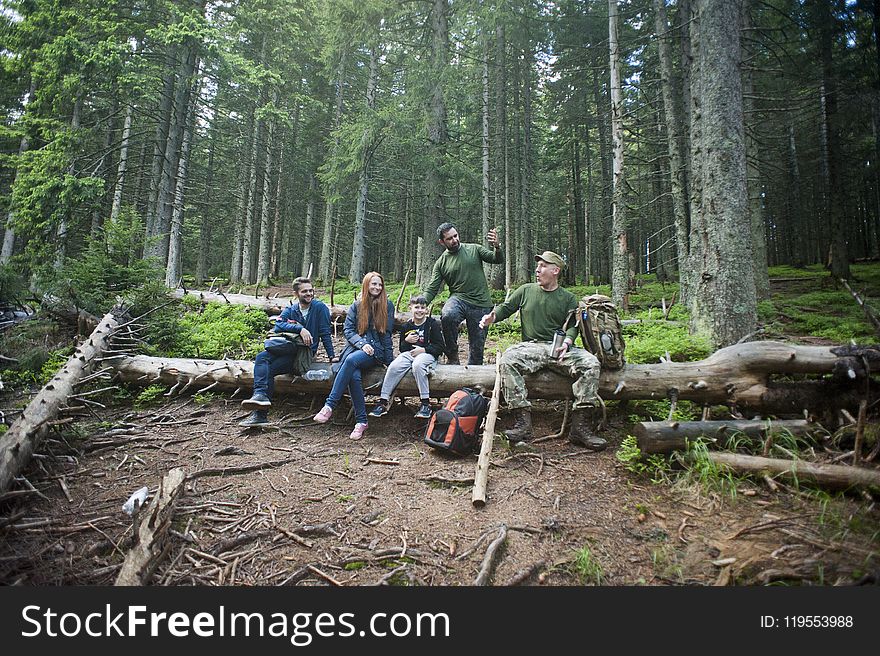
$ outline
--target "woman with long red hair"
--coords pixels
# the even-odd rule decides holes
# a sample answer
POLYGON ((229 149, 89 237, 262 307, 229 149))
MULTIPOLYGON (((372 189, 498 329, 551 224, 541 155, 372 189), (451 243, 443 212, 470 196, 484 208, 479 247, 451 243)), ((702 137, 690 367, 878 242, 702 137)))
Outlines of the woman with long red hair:
POLYGON ((349 437, 354 440, 361 439, 368 426, 366 406, 362 384, 362 372, 380 364, 388 365, 393 358, 392 332, 394 321, 394 304, 388 300, 383 277, 378 272, 369 272, 363 277, 361 294, 349 308, 344 325, 344 334, 348 343, 342 354, 338 368, 331 391, 322 409, 313 419, 319 423, 327 423, 346 390, 352 401, 356 424, 349 437))

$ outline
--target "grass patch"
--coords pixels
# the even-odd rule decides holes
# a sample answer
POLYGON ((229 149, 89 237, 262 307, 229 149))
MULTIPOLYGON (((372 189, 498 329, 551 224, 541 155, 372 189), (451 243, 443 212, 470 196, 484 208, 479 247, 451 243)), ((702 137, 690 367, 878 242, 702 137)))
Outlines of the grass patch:
POLYGON ((615 455, 618 462, 622 463, 625 469, 639 476, 648 476, 653 484, 657 484, 668 481, 670 469, 670 462, 662 454, 652 454, 645 456, 638 447, 637 440, 634 436, 628 435, 622 441, 615 455))
POLYGON ((583 584, 602 585, 604 581, 604 572, 602 567, 588 546, 584 546, 576 552, 573 564, 573 570, 583 584))

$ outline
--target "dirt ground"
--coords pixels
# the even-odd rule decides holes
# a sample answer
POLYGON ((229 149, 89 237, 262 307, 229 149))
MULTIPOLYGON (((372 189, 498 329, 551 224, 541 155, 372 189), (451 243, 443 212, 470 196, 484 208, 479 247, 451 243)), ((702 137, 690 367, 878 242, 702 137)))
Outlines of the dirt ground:
MULTIPOLYGON (((13 490, 0 497, 0 583, 10 585, 112 585, 132 540, 132 519, 120 509, 132 493, 145 485, 152 496, 164 474, 181 466, 189 477, 175 513, 169 547, 152 580, 155 585, 392 585, 455 586, 475 583, 491 542, 507 531, 488 580, 492 585, 765 585, 846 585, 876 583, 880 575, 880 510, 868 496, 829 497, 758 482, 742 482, 735 497, 710 493, 696 485, 656 484, 625 469, 614 454, 630 427, 622 413, 609 415, 610 449, 594 454, 557 436, 515 450, 496 437, 489 475, 487 504, 478 510, 471 502, 476 457, 455 458, 436 452, 421 441, 425 421, 414 418, 417 400, 397 401, 388 416, 372 420, 364 441, 353 442, 347 437, 353 425, 344 402, 328 426, 311 422, 324 397, 304 395, 275 399, 269 429, 240 429, 236 423, 246 415, 237 398, 216 394, 206 399, 189 394, 167 397, 149 410, 134 410, 129 401, 105 408, 90 406, 86 415, 54 428, 13 490)), ((536 436, 558 433, 563 417, 564 403, 537 403, 535 408, 536 436)), ((501 413, 502 430, 511 419, 501 413)))

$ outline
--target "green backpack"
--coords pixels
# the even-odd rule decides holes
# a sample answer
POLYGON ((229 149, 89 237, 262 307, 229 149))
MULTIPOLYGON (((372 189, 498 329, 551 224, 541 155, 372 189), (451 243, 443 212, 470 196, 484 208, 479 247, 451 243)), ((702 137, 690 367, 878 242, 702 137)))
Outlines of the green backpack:
POLYGON ((616 306, 609 297, 599 294, 585 296, 580 300, 578 308, 571 313, 565 323, 565 329, 570 324, 571 318, 575 318, 584 348, 596 356, 603 369, 617 370, 623 367, 625 363, 624 351, 625 347, 622 331, 622 326, 616 306))

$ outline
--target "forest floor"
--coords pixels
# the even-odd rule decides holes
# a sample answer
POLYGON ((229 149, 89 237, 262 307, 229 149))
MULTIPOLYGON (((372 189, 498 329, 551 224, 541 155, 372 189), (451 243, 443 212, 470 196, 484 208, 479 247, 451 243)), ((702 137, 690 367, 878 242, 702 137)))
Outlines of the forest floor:
MULTIPOLYGON (((721 493, 695 483, 657 481, 629 472, 614 454, 632 426, 622 410, 608 414, 610 448, 598 454, 570 444, 563 435, 512 450, 500 436, 494 443, 485 508, 475 508, 471 502, 476 456, 456 459, 437 452, 421 442, 425 421, 414 418, 416 399, 395 402, 388 416, 372 420, 363 441, 348 440, 353 423, 343 402, 328 426, 311 422, 324 398, 301 395, 276 399, 270 415, 272 427, 242 430, 240 398, 210 394, 173 396, 150 410, 134 410, 129 399, 104 408, 91 407, 88 415, 58 427, 42 444, 15 491, 0 497, 0 584, 51 585, 112 585, 132 540, 132 519, 120 509, 132 493, 146 485, 152 495, 165 473, 179 466, 190 476, 176 510, 169 553, 159 566, 152 582, 167 585, 472 585, 490 544, 506 525, 507 538, 491 577, 493 585, 768 585, 852 585, 880 580, 880 510, 869 496, 831 496, 802 488, 738 480, 733 492, 721 493)), ((563 402, 535 402, 535 436, 558 433, 564 414, 563 402)), ((511 420, 502 412, 501 429, 511 420)))

